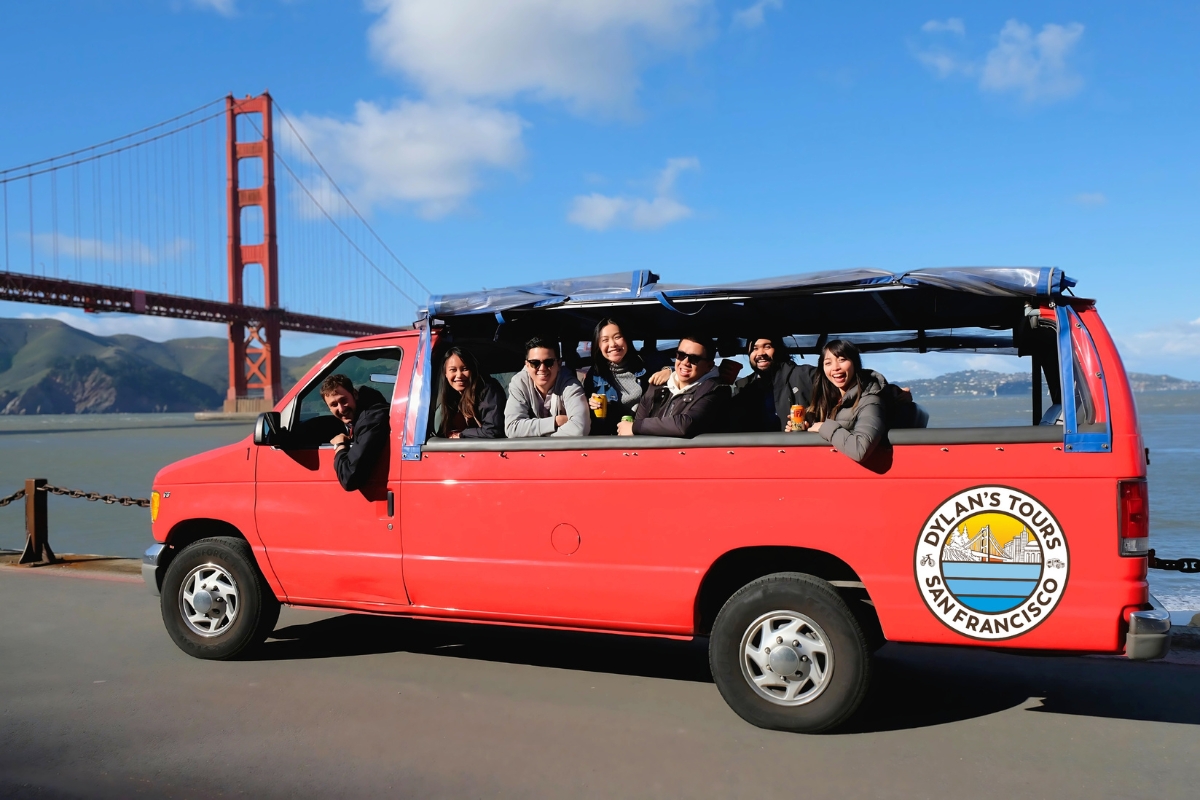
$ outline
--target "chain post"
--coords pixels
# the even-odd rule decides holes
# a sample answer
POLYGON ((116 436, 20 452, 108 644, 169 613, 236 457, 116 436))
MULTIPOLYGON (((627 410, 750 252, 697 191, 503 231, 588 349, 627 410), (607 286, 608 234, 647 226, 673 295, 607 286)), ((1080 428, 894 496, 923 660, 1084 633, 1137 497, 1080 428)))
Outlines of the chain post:
POLYGON ((47 494, 44 489, 48 481, 44 478, 26 479, 25 491, 26 529, 27 537, 24 549, 18 561, 19 565, 36 566, 56 563, 57 560, 48 542, 47 503, 47 494))

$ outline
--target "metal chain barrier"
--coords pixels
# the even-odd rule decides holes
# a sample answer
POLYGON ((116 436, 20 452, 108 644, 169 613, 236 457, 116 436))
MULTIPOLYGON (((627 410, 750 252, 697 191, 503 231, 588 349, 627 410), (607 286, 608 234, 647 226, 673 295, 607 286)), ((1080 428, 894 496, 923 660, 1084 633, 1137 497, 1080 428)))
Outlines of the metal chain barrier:
MULTIPOLYGON (((39 491, 45 491, 51 494, 86 500, 94 502, 101 501, 110 505, 118 503, 123 506, 130 506, 149 507, 151 503, 149 499, 124 496, 118 497, 111 494, 103 494, 74 489, 68 489, 47 484, 43 487, 39 487, 39 491)), ((20 493, 24 495, 24 489, 20 493)))
POLYGON ((1154 548, 1148 551, 1148 568, 1169 571, 1178 571, 1184 573, 1200 573, 1200 558, 1161 559, 1156 556, 1154 548))
MULTIPOLYGON (((98 492, 85 492, 81 489, 66 489, 59 486, 52 486, 48 485, 38 487, 36 491, 58 494, 62 497, 89 500, 93 503, 106 503, 110 505, 119 503, 123 506, 139 506, 149 510, 151 500, 144 498, 117 497, 113 494, 102 494, 98 492)), ((1147 555, 1151 570, 1162 570, 1171 572, 1200 573, 1200 559, 1159 559, 1152 549, 1147 555)), ((5 498, 0 498, 0 509, 5 506, 25 497, 25 489, 19 489, 5 498)))

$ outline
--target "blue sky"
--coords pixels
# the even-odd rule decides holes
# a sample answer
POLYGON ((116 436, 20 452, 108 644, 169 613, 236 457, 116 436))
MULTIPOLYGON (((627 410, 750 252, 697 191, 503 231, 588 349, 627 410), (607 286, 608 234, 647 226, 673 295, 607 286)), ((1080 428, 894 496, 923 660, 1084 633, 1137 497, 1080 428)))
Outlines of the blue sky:
MULTIPOLYGON (((12 166, 129 132, 232 91, 242 95, 268 88, 386 240, 430 289, 436 292, 647 267, 673 282, 706 282, 866 265, 897 269, 944 265, 1058 265, 1080 281, 1079 293, 1095 297, 1131 368, 1200 379, 1200 147, 1200 4, 1073 2, 819 4, 794 0, 372 0, 364 4, 326 0, 4 3, 0 12, 1 166, 12 166)), ((193 324, 123 317, 106 318, 0 303, 0 315, 52 314, 102 332, 125 330, 156 337, 215 332, 193 324)), ((294 336, 284 351, 304 351, 318 342, 294 336)), ((927 369, 892 363, 907 378, 927 369)))

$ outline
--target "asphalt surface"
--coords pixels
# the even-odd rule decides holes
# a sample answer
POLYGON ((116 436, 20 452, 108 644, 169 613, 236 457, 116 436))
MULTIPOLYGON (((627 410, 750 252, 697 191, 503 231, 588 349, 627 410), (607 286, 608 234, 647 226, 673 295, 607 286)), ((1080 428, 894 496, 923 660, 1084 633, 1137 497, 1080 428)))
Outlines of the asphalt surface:
POLYGON ((256 660, 227 663, 195 661, 176 649, 163 630, 156 599, 127 577, 105 580, 0 569, 0 796, 25 797, 751 797, 1194 798, 1200 747, 1200 666, 1089 658, 1038 658, 967 650, 889 645, 879 655, 874 693, 849 733, 806 736, 756 730, 726 708, 708 674, 703 644, 284 610, 275 635, 256 660))

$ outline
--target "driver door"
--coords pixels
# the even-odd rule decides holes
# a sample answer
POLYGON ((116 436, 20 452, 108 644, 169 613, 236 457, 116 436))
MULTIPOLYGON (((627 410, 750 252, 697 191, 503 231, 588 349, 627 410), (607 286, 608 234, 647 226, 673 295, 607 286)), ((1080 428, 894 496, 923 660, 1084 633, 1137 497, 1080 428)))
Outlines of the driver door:
POLYGON ((403 401, 398 407, 401 416, 391 415, 389 443, 379 455, 368 483, 360 490, 346 492, 337 480, 333 465, 334 448, 327 441, 345 428, 330 413, 319 393, 320 384, 328 376, 338 372, 350 378, 357 390, 367 386, 381 393, 387 401, 407 396, 407 375, 399 379, 403 353, 398 346, 346 352, 339 355, 301 391, 283 413, 284 447, 262 447, 257 458, 255 516, 258 532, 290 603, 321 605, 395 606, 409 604, 403 580, 401 536, 398 521, 389 512, 396 504, 389 501, 388 476, 393 438, 403 429, 403 401))

